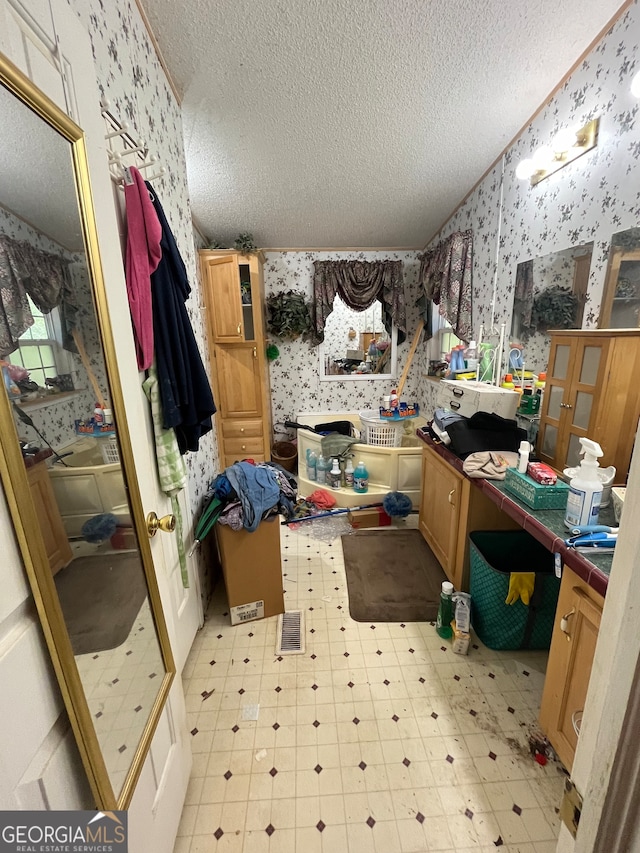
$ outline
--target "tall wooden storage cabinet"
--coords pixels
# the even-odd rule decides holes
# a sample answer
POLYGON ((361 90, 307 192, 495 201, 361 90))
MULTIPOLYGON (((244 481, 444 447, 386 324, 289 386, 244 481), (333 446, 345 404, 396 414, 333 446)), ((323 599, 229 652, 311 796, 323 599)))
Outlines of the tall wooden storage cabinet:
POLYGON ((204 292, 210 360, 215 399, 218 408, 217 433, 222 466, 226 467, 243 458, 265 461, 270 459, 271 426, 268 369, 265 351, 264 295, 262 266, 264 260, 261 253, 245 255, 229 250, 203 250, 199 253, 202 285, 204 292))
POLYGON ((599 464, 604 467, 612 465, 617 469, 616 482, 623 482, 628 472, 640 411, 640 330, 621 330, 571 331, 551 332, 551 348, 538 439, 538 452, 542 460, 558 470, 579 464, 580 438, 585 436, 599 443, 605 453, 599 464))

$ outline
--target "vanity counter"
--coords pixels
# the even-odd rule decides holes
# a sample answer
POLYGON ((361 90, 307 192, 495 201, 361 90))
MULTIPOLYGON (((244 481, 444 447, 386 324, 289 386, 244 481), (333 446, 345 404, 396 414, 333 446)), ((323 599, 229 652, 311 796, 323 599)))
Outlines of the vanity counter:
MULTIPOLYGON (((612 555, 596 552, 588 558, 563 544, 568 534, 564 524, 564 510, 533 510, 505 489, 503 481, 492 481, 484 479, 466 478, 502 511, 543 545, 551 552, 560 554, 564 566, 571 568, 575 573, 600 595, 605 596, 612 562, 612 555)), ((463 471, 463 461, 440 443, 435 442, 425 430, 417 429, 417 436, 444 460, 461 474, 466 477, 463 471)), ((615 524, 612 507, 601 510, 600 519, 603 524, 615 524)))

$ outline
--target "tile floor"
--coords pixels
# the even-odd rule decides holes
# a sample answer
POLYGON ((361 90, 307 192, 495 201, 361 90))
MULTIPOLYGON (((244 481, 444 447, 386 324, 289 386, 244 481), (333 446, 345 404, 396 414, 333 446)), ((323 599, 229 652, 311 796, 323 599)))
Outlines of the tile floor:
POLYGON ((193 739, 194 765, 174 853, 322 853, 382 853, 496 851, 507 853, 553 853, 559 829, 557 813, 564 777, 560 764, 537 765, 528 754, 527 736, 539 709, 546 655, 540 653, 492 652, 475 641, 468 657, 455 656, 430 623, 362 624, 350 619, 340 538, 328 543, 282 527, 282 551, 286 608, 306 611, 306 652, 302 655, 275 657, 276 618, 230 627, 223 589, 216 592, 206 621, 186 665, 184 681, 193 739), (258 721, 243 721, 243 708, 259 703, 258 721))

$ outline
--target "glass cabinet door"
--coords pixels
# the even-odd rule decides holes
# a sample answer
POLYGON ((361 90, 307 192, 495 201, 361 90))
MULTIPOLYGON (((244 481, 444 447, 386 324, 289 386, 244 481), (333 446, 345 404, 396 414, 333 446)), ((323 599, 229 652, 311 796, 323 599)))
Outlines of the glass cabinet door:
POLYGON ((558 459, 563 451, 564 425, 567 413, 566 403, 574 367, 575 341, 565 338, 553 337, 541 415, 541 422, 538 443, 538 452, 543 461, 554 467, 558 467, 558 459))
POLYGON ((561 461, 562 466, 574 467, 579 464, 580 438, 587 437, 598 440, 590 432, 591 414, 596 410, 595 399, 604 382, 604 374, 606 367, 606 350, 608 343, 606 339, 588 341, 584 340, 576 340, 574 374, 565 405, 568 416, 566 424, 566 435, 564 445, 564 457, 561 461))

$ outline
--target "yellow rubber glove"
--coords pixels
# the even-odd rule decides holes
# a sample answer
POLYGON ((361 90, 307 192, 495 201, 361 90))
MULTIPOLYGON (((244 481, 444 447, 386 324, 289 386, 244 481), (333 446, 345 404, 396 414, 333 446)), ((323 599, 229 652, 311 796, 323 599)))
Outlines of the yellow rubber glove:
POLYGON ((507 597, 505 601, 506 604, 515 604, 520 598, 525 605, 529 605, 530 599, 534 589, 535 579, 535 573, 531 572, 512 572, 510 575, 509 589, 507 597))

